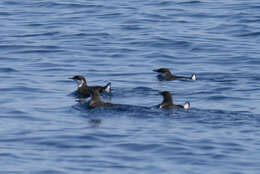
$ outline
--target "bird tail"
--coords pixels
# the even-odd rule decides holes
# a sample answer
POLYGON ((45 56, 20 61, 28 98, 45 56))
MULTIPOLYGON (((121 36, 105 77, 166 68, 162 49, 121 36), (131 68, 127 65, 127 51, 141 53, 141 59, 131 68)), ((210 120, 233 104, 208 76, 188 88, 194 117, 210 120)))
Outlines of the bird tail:
POLYGON ((104 90, 108 93, 112 92, 111 91, 111 82, 109 82, 104 88, 104 90))
POLYGON ((184 109, 189 109, 190 107, 190 102, 185 102, 184 107, 183 105, 184 109))
POLYGON ((196 74, 194 72, 191 77, 192 80, 196 80, 196 74))

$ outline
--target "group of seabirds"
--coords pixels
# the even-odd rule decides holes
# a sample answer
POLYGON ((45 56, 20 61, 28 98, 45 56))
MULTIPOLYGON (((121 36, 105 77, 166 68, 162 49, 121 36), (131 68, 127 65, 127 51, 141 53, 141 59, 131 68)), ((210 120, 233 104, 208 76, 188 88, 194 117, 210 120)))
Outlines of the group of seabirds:
MULTIPOLYGON (((70 78, 68 79, 71 79, 77 82, 78 86, 77 91, 76 91, 78 95, 84 99, 90 97, 91 97, 89 104, 90 109, 91 108, 100 107, 112 107, 116 105, 111 103, 101 101, 101 97, 100 94, 104 92, 109 93, 111 92, 111 85, 110 81, 107 85, 103 86, 88 86, 86 80, 83 76, 77 75, 70 78)), ((159 104, 159 108, 174 109, 178 109, 182 108, 185 109, 189 109, 190 107, 190 103, 186 101, 184 105, 178 105, 174 104, 171 94, 169 91, 163 91, 159 93, 163 96, 163 100, 161 104, 159 104)), ((157 76, 159 80, 165 80, 167 81, 181 79, 187 79, 196 80, 196 75, 194 72, 191 77, 180 76, 174 75, 171 73, 169 69, 165 68, 159 68, 152 71, 159 73, 159 75, 157 76)))

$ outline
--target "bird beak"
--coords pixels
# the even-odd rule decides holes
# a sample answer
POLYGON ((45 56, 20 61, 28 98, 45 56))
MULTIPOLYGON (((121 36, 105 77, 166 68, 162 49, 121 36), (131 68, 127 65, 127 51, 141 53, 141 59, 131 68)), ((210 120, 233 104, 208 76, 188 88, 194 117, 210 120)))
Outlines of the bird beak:
POLYGON ((73 80, 73 77, 72 77, 67 78, 73 80))

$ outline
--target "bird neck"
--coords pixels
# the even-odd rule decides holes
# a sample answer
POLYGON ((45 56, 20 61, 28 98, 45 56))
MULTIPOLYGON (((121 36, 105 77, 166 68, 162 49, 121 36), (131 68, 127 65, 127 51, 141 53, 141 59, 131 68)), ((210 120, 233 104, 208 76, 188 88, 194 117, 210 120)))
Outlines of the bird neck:
POLYGON ((172 97, 168 95, 165 95, 163 101, 163 103, 172 104, 173 104, 172 97))
POLYGON ((86 81, 82 79, 83 80, 77 80, 78 86, 78 88, 80 88, 84 86, 88 86, 87 85, 86 81))

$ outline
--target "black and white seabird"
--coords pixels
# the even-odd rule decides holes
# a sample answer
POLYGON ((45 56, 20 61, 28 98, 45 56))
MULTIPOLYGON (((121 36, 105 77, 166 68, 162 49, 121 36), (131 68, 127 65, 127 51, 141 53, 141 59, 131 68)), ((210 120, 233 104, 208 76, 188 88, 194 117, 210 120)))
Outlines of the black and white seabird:
POLYGON ((170 81, 170 80, 185 79, 189 79, 196 80, 196 75, 194 72, 191 77, 179 76, 173 75, 168 68, 159 68, 161 69, 156 69, 152 71, 157 72, 161 74, 161 77, 159 74, 158 78, 161 79, 170 81))
POLYGON ((77 82, 78 86, 78 87, 77 91, 80 96, 85 97, 86 97, 86 98, 91 96, 91 92, 92 90, 96 90, 100 92, 104 92, 104 91, 108 93, 111 91, 111 85, 110 81, 107 85, 103 86, 88 86, 84 77, 79 75, 75 76, 74 76, 68 79, 71 79, 77 82))
POLYGON ((190 104, 189 102, 185 102, 185 104, 183 105, 175 105, 173 102, 172 97, 170 92, 166 91, 163 91, 159 93, 163 96, 163 101, 159 106, 160 108, 173 109, 178 109, 182 108, 184 109, 188 109, 190 108, 190 104))
POLYGON ((100 107, 111 107, 115 106, 115 105, 111 103, 107 103, 102 101, 100 95, 100 91, 97 89, 95 89, 91 91, 91 101, 90 99, 89 105, 91 108, 100 107))

